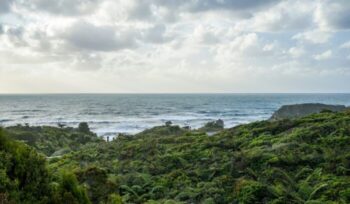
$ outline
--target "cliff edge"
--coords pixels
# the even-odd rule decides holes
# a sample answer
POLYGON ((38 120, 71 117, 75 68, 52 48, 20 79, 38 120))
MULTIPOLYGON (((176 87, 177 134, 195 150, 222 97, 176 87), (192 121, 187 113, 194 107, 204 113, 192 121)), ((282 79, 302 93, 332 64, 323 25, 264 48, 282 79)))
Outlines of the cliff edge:
POLYGON ((323 111, 327 111, 338 112, 342 111, 346 109, 346 106, 342 105, 330 105, 318 103, 304 103, 306 104, 301 104, 285 105, 280 108, 274 113, 270 119, 270 120, 274 120, 291 119, 305 116, 316 113, 319 113, 323 111))

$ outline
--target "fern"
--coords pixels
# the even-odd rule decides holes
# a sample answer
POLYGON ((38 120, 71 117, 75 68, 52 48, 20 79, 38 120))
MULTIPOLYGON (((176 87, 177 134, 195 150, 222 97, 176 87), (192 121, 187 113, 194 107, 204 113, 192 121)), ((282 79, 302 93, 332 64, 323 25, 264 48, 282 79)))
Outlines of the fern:
POLYGON ((315 188, 310 195, 308 199, 308 201, 313 199, 319 191, 323 190, 324 189, 329 185, 327 184, 321 184, 315 188))

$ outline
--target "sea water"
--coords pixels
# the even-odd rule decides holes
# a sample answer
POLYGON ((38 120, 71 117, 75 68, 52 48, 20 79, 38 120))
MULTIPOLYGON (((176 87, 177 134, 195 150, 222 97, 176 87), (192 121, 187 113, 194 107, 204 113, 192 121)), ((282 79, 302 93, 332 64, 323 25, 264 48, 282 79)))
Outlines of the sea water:
POLYGON ((81 122, 87 122, 92 130, 101 136, 114 135, 118 133, 122 133, 133 134, 154 126, 161 125, 167 121, 171 121, 177 125, 183 126, 187 125, 193 128, 197 128, 209 121, 220 119, 224 120, 225 127, 231 127, 241 124, 268 119, 276 109, 285 104, 308 103, 338 104, 350 106, 350 94, 44 94, 36 95, 32 95, 0 95, 0 126, 9 126, 18 124, 41 125, 45 125, 56 126, 60 123, 65 125, 75 127, 81 122))

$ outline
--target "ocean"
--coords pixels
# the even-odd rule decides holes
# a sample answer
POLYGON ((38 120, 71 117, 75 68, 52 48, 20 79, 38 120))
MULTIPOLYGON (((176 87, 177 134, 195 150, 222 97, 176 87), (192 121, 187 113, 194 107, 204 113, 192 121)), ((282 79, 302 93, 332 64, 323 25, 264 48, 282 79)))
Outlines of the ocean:
POLYGON ((350 106, 350 94, 43 94, 37 95, 33 94, 27 95, 0 95, 0 126, 9 126, 18 124, 43 125, 57 126, 58 123, 64 124, 68 126, 76 127, 80 122, 87 122, 92 130, 101 136, 110 136, 119 133, 133 134, 154 126, 161 125, 167 121, 171 121, 175 124, 181 126, 188 125, 193 128, 197 128, 209 121, 220 119, 224 120, 226 127, 232 127, 241 124, 268 119, 276 109, 285 104, 308 103, 314 103, 337 104, 350 106))

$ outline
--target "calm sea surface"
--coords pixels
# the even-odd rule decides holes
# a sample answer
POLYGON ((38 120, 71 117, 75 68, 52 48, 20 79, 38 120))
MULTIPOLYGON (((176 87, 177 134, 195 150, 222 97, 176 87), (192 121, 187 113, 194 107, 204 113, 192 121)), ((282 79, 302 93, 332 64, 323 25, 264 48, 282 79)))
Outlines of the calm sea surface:
POLYGON ((117 133, 135 133, 154 126, 160 125, 169 120, 178 125, 189 125, 194 128, 199 127, 210 120, 223 119, 225 123, 225 127, 231 127, 240 124, 261 120, 268 119, 274 111, 278 109, 281 105, 310 102, 314 103, 339 104, 350 106, 350 94, 59 94, 57 95, 0 95, 0 126, 5 126, 28 123, 31 125, 48 125, 55 126, 59 123, 65 124, 69 126, 77 126, 79 122, 88 122, 92 130, 101 135, 111 135, 117 133))

